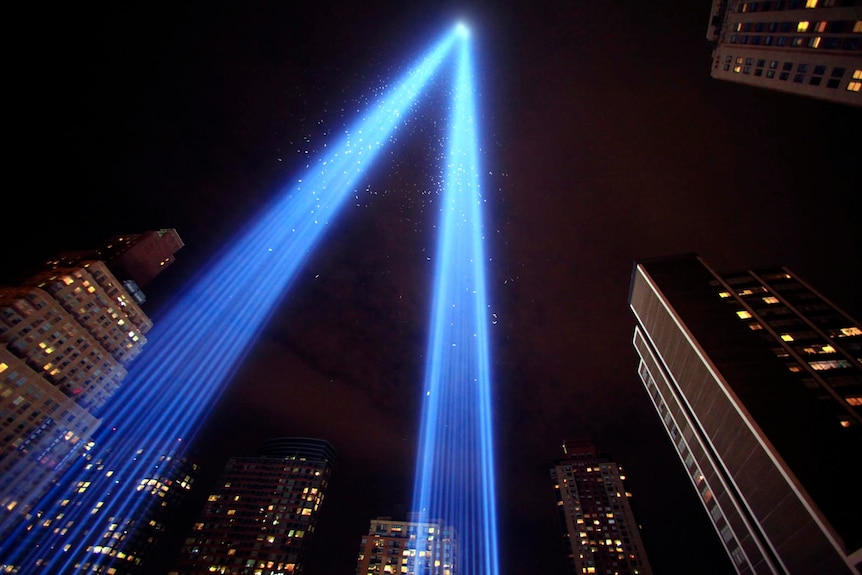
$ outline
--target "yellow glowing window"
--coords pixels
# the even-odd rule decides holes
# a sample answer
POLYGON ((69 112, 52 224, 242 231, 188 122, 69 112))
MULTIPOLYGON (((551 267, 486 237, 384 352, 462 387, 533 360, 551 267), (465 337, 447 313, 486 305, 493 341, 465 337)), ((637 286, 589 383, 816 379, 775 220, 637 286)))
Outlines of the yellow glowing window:
POLYGON ((849 428, 851 426, 851 422, 849 420, 843 419, 841 420, 840 421, 840 425, 845 428, 849 428))
POLYGON ((810 22, 806 21, 800 21, 797 26, 797 31, 800 32, 805 32, 809 29, 810 22))
POLYGON ((752 317, 750 313, 749 312, 744 310, 739 310, 741 311, 737 311, 737 316, 741 319, 749 319, 752 317))
POLYGON ((230 516, 235 515, 236 511, 235 509, 229 509, 226 514, 230 516))
POLYGON ((763 298, 763 301, 768 304, 775 304, 779 303, 779 302, 778 298, 772 296, 768 296, 763 298))
POLYGON ((820 45, 822 41, 822 37, 817 36, 819 37, 814 38, 810 43, 811 48, 818 48, 820 45))
POLYGON ((730 293, 725 291, 719 293, 719 297, 723 299, 730 297, 730 293))
POLYGON ((815 8, 817 5, 818 0, 806 0, 806 8, 815 8))
POLYGON ((862 396, 857 396, 855 397, 850 397, 846 398, 848 404, 855 406, 862 406, 862 396))
POLYGON ((741 66, 738 65, 733 68, 734 73, 739 73, 741 70, 741 66))
POLYGON ((792 335, 790 334, 781 334, 781 336, 780 336, 783 341, 788 341, 786 342, 794 341, 794 339, 792 335))
POLYGON ((856 327, 849 327, 848 328, 844 328, 840 329, 842 336, 855 336, 862 335, 862 330, 856 327))
POLYGON ((4 362, 0 362, 0 373, 2 373, 6 371, 7 368, 8 370, 8 364, 7 364, 4 362))
POLYGON ((862 21, 856 21, 854 25, 853 32, 856 33, 862 33, 862 21))
POLYGON ((852 81, 848 83, 847 89, 848 91, 859 92, 862 87, 862 82, 861 82, 852 81))

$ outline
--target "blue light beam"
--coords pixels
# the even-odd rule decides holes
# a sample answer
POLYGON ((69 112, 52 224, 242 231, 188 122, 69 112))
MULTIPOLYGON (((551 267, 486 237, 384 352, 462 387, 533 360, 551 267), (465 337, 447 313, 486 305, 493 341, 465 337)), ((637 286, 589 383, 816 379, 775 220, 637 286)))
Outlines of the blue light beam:
MULTIPOLYGON (((459 44, 444 191, 434 284, 424 388, 425 394, 416 469, 413 507, 425 522, 437 520, 454 528, 458 555, 456 571, 459 575, 495 575, 499 574, 497 529, 488 327, 489 323, 483 240, 482 206, 485 201, 480 190, 476 104, 469 35, 465 27, 459 26, 459 44)), ((422 572, 421 557, 416 573, 422 572)))
MULTIPOLYGON (((144 514, 136 487, 166 457, 179 457, 224 390, 279 301, 362 176, 402 122, 423 89, 455 45, 459 35, 451 30, 369 112, 346 132, 295 184, 286 186, 263 213, 216 256, 154 322, 145 351, 130 368, 124 384, 108 404, 94 442, 102 458, 103 472, 89 485, 80 487, 71 504, 59 505, 61 491, 50 492, 35 508, 47 509, 45 515, 30 525, 22 525, 0 544, 0 565, 15 566, 19 573, 62 573, 76 571, 88 563, 90 570, 114 560, 123 547, 123 540, 101 539, 117 521, 144 514), (41 522, 53 517, 50 527, 41 522)), ((77 477, 87 462, 81 461, 64 476, 65 484, 77 477)))

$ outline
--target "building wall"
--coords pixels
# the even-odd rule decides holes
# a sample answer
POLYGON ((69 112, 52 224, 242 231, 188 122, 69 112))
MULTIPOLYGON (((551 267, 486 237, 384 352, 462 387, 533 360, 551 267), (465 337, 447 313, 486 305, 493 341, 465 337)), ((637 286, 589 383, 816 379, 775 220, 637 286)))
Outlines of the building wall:
POLYGON ((862 106, 862 6, 850 1, 832 0, 768 0, 764 1, 714 0, 707 39, 714 43, 711 74, 715 78, 858 106, 862 106))
POLYGON ((452 528, 440 522, 430 521, 398 521, 384 516, 371 521, 368 533, 362 537, 355 575, 374 575, 389 574, 416 575, 422 574, 435 575, 457 575, 457 543, 452 528))
POLYGON ((307 452, 290 454, 289 445, 281 444, 288 451, 280 456, 271 452, 265 455, 229 459, 221 477, 208 499, 183 548, 178 573, 185 574, 226 573, 256 575, 270 575, 289 573, 301 573, 307 540, 313 535, 332 472, 334 460, 309 456, 307 452))
POLYGON ((636 266, 629 302, 637 320, 634 343, 641 358, 639 373, 697 491, 739 573, 784 572, 791 573, 854 572, 847 557, 858 548, 859 521, 855 504, 829 490, 828 482, 859 467, 850 456, 856 452, 854 437, 838 423, 830 406, 823 406, 775 354, 773 348, 748 325, 747 309, 729 307, 721 294, 729 288, 697 258, 668 259, 636 266))
POLYGON ((625 477, 620 466, 604 457, 600 457, 593 446, 581 447, 574 451, 568 446, 569 458, 559 460, 551 470, 563 534, 563 540, 568 556, 571 575, 615 573, 619 575, 650 575, 652 571, 643 544, 638 523, 635 518, 629 501, 631 494, 626 490, 623 482, 625 477))

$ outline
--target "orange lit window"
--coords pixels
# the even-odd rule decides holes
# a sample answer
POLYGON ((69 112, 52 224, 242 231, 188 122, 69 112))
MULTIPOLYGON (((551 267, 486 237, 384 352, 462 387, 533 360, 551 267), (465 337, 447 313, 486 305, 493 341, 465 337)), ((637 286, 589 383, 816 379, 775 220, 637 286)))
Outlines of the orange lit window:
POLYGON ((852 81, 848 83, 847 90, 850 91, 859 92, 862 87, 862 82, 852 81))

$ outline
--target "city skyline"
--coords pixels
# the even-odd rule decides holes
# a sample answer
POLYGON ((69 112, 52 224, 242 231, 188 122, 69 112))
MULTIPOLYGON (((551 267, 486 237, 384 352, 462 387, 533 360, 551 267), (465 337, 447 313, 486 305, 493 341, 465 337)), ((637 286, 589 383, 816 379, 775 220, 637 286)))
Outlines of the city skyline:
MULTIPOLYGON (((858 317, 858 225, 851 150, 841 145, 840 135, 860 129, 856 110, 710 79, 710 48, 703 36, 709 5, 670 9, 620 3, 601 7, 552 6, 552 11, 516 4, 505 9, 473 9, 487 109, 483 121, 491 198, 492 317, 497 382, 498 441, 506 448, 499 466, 501 525, 531 525, 528 545, 510 529, 503 534, 504 565, 536 567, 516 546, 555 546, 557 534, 546 470, 563 438, 589 432, 628 466, 644 509, 645 545, 665 547, 670 529, 656 522, 659 508, 688 523, 699 547, 658 556, 656 569, 677 560, 706 562, 700 572, 726 573, 730 568, 713 534, 694 497, 663 495, 688 481, 671 448, 658 440, 662 432, 634 372, 625 299, 633 259, 697 250, 723 270, 761 262, 786 264, 858 317), (649 470, 677 465, 680 474, 664 487, 649 470)), ((51 74, 35 79, 50 94, 49 77, 66 88, 56 107, 40 110, 45 129, 23 133, 22 155, 44 149, 55 165, 47 181, 70 189, 61 213, 43 214, 25 238, 4 230, 4 244, 16 247, 12 264, 36 260, 59 248, 75 249, 129 229, 177 227, 186 244, 169 284, 148 295, 154 310, 236 229, 338 128, 340 108, 361 107, 364 94, 395 74, 413 46, 429 38, 435 25, 452 18, 443 8, 357 5, 343 11, 317 6, 295 11, 260 4, 251 11, 239 8, 172 13, 110 11, 68 15, 76 21, 88 14, 93 21, 59 51, 51 74), (66 152, 53 156, 38 133, 54 133, 66 152)), ((339 228, 274 318, 206 430, 214 443, 197 445, 216 468, 227 453, 273 433, 326 436, 346 459, 347 485, 362 485, 361 493, 332 490, 345 515, 322 525, 345 558, 325 553, 310 569, 355 562, 356 535, 387 506, 409 502, 419 373, 414 359, 421 355, 436 212, 435 174, 423 148, 435 104, 431 99, 402 135, 406 149, 373 175, 339 228)), ((560 569, 564 559, 541 553, 545 572, 560 569)), ((25 197, 14 197, 14 213, 28 213, 25 197)), ((57 13, 47 22, 52 30, 64 20, 57 13)))

